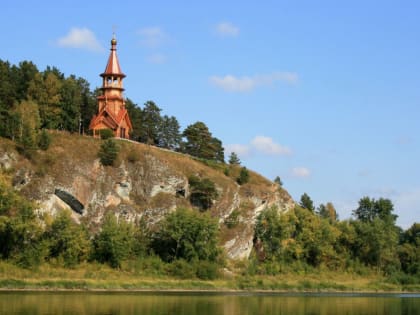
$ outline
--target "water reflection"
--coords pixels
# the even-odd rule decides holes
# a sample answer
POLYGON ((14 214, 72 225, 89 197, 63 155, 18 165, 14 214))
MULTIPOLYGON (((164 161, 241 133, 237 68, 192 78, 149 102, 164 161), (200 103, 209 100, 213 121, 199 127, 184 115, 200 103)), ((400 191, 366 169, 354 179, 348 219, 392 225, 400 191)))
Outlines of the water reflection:
POLYGON ((0 314, 23 315, 69 315, 73 314, 84 315, 133 315, 137 314, 148 315, 192 315, 196 314, 205 315, 266 315, 273 314, 280 315, 299 314, 321 315, 338 314, 344 315, 383 314, 415 314, 420 313, 420 295, 403 296, 399 295, 378 296, 338 295, 262 295, 250 294, 234 295, 161 293, 94 293, 86 292, 70 293, 28 292, 10 293, 2 292, 0 296, 0 314))

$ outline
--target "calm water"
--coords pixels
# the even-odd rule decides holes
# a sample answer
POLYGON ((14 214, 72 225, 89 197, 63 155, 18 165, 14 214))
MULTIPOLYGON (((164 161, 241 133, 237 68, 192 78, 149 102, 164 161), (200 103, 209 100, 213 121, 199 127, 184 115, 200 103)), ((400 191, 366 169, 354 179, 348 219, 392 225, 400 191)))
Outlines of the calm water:
POLYGON ((388 314, 393 315, 404 314, 411 315, 420 314, 420 294, 404 295, 271 295, 245 294, 235 295, 223 294, 215 294, 145 293, 89 293, 85 292, 77 293, 12 293, 0 292, 0 314, 17 315, 68 315, 72 314, 83 315, 115 315, 119 314, 130 315, 138 314, 149 315, 257 315, 280 314, 284 315, 295 314, 320 314, 324 315, 333 314, 347 315, 388 314))

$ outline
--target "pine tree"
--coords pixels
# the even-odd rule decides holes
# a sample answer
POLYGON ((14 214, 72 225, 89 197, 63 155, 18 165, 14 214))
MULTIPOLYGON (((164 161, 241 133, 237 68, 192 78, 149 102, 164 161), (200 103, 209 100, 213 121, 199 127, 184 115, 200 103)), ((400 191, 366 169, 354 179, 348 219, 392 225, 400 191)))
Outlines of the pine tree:
POLYGON ((231 152, 230 156, 229 157, 229 164, 234 165, 240 165, 241 163, 241 162, 238 156, 235 152, 231 152))
POLYGON ((110 166, 114 165, 114 163, 118 155, 119 151, 119 149, 115 141, 111 139, 108 139, 103 141, 100 147, 98 154, 99 157, 102 165, 106 166, 110 166))

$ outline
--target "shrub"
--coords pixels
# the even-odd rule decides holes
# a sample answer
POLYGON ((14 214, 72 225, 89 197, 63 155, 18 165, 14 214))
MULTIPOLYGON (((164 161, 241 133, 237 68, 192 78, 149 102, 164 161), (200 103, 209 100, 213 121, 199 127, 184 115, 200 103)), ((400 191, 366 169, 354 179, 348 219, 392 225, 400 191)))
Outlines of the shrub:
POLYGON ((195 264, 196 266, 196 275, 199 279, 206 280, 213 280, 217 278, 219 274, 218 270, 218 266, 216 263, 207 261, 199 261, 195 264))
POLYGON ((201 260, 216 261, 219 255, 220 251, 218 247, 218 222, 209 216, 189 209, 183 209, 181 208, 169 214, 164 219, 159 222, 159 231, 153 235, 152 246, 153 251, 161 257, 165 261, 170 262, 176 260, 183 259, 190 262, 197 260, 201 260))
POLYGON ((190 279, 195 277, 195 270, 194 265, 182 259, 180 259, 172 262, 169 266, 169 272, 172 276, 183 279, 190 279))
POLYGON ((116 217, 110 212, 105 216, 101 232, 94 238, 93 243, 94 258, 101 263, 107 263, 114 268, 120 268, 122 261, 129 257, 132 254, 134 237, 134 230, 132 225, 124 221, 118 222, 116 217))
POLYGON ((196 176, 190 176, 189 179, 190 191, 191 189, 190 202, 195 206, 196 206, 202 210, 206 210, 212 207, 213 199, 215 199, 219 196, 215 186, 214 182, 207 178, 201 179, 196 176))
POLYGON ((240 185, 246 184, 249 180, 249 173, 246 167, 242 167, 238 178, 237 179, 237 183, 240 185))
POLYGON ((45 129, 43 129, 40 133, 38 137, 38 145, 40 149, 45 151, 46 150, 48 149, 51 143, 51 137, 45 129))
POLYGON ((238 209, 236 209, 231 212, 231 214, 227 217, 224 222, 226 226, 230 229, 231 228, 233 228, 237 226, 239 222, 239 217, 240 213, 238 209))
POLYGON ((133 148, 127 153, 127 159, 130 163, 134 163, 139 161, 140 157, 140 155, 138 151, 133 148))
POLYGON ((114 163, 118 155, 119 151, 118 144, 117 146, 116 142, 111 139, 109 139, 102 142, 98 155, 100 159, 101 164, 105 166, 112 166, 114 163))
POLYGON ((110 129, 103 129, 99 130, 99 133, 102 140, 106 140, 114 137, 114 132, 110 129))

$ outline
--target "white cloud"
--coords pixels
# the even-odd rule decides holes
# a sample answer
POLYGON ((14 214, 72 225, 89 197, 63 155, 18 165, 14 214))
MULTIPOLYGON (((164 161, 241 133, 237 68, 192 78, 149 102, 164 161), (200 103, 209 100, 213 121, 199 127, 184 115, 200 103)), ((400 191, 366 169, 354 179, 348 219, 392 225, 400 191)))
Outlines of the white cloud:
POLYGON ((267 155, 277 155, 275 156, 284 155, 288 155, 292 154, 292 150, 290 148, 281 145, 275 142, 272 138, 264 136, 256 136, 251 140, 249 144, 229 144, 225 146, 226 153, 229 154, 234 151, 240 158, 248 157, 254 154, 261 153, 267 155))
POLYGON ((248 157, 250 154, 250 147, 249 145, 237 144, 231 144, 225 146, 226 153, 229 155, 233 152, 234 152, 241 158, 248 157))
POLYGON ((284 83, 293 84, 297 83, 298 79, 298 74, 291 72, 273 72, 275 73, 267 74, 250 76, 236 77, 232 75, 227 75, 223 77, 215 76, 211 76, 209 79, 210 83, 216 86, 221 88, 226 91, 233 92, 245 92, 250 91, 254 89, 258 86, 268 86, 273 84, 277 81, 286 82, 284 83))
POLYGON ((296 167, 292 169, 291 172, 294 177, 306 178, 310 176, 311 175, 311 171, 307 168, 305 167, 296 167))
POLYGON ((236 26, 229 22, 222 22, 216 25, 216 32, 220 35, 226 37, 235 37, 239 35, 240 31, 239 27, 236 26))
POLYGON ((162 64, 166 62, 167 61, 167 57, 164 54, 158 53, 150 55, 147 57, 147 61, 151 63, 158 64, 162 64))
POLYGON ((95 35, 92 31, 87 28, 78 28, 76 27, 71 29, 67 35, 58 39, 56 44, 61 47, 77 48, 86 49, 92 51, 103 51, 104 49, 97 39, 95 35))
POLYGON ((141 37, 141 44, 147 47, 151 48, 155 48, 162 45, 167 39, 167 35, 164 32, 160 27, 147 27, 139 30, 138 33, 141 37))
POLYGON ((292 153, 290 148, 286 147, 274 142, 272 138, 264 136, 256 136, 251 142, 252 147, 258 151, 269 155, 289 155, 292 153))

